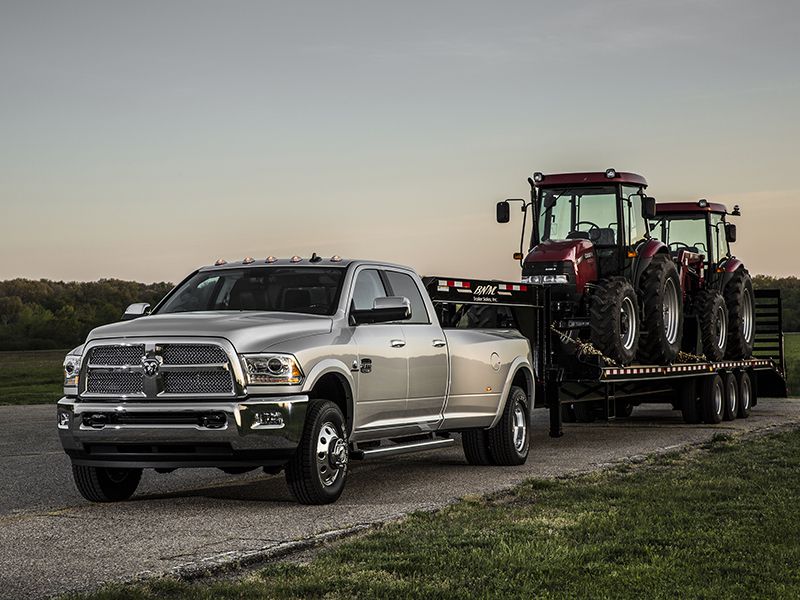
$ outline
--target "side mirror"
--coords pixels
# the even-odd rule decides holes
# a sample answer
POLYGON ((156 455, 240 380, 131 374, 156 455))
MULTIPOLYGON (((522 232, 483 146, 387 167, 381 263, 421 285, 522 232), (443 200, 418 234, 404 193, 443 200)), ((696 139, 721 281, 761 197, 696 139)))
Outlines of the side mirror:
POLYGON ((656 198, 647 196, 642 196, 641 200, 642 206, 642 214, 645 219, 654 219, 656 216, 656 198))
POLYGON ((128 306, 125 311, 122 317, 122 321, 126 321, 135 319, 150 314, 151 307, 149 303, 135 303, 128 306))
POLYGON ((496 219, 498 223, 508 223, 510 220, 510 205, 508 201, 497 202, 496 209, 496 219))
POLYGON ((407 298, 398 296, 392 297, 375 298, 372 309, 358 310, 352 310, 351 315, 356 325, 372 323, 380 323, 404 320, 410 319, 412 315, 411 304, 407 298))
POLYGON ((737 238, 736 229, 736 225, 732 223, 725 223, 725 233, 726 239, 728 243, 732 243, 736 242, 736 236, 737 238))

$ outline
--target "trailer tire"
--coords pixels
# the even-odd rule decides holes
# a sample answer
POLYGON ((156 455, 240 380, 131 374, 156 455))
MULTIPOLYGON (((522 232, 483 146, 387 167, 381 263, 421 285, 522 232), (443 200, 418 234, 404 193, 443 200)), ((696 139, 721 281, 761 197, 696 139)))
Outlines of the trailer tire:
POLYGON ((344 417, 339 407, 332 402, 320 399, 310 401, 300 442, 294 455, 286 465, 286 481, 294 497, 302 504, 317 505, 331 503, 338 499, 344 488, 349 462, 349 451, 344 417))
POLYGON ((500 420, 495 426, 488 430, 489 448, 494 464, 505 466, 514 466, 524 464, 528 457, 530 446, 530 414, 527 393, 521 388, 517 386, 512 386, 500 420))
POLYGON ((672 363, 680 350, 683 333, 683 316, 682 295, 679 275, 676 266, 667 254, 657 254, 642 274, 639 283, 642 308, 642 329, 639 347, 639 357, 643 363, 662 365, 672 363))
POLYGON ((594 404, 589 402, 577 402, 573 405, 576 421, 580 423, 590 423, 596 421, 596 414, 594 408, 594 404))
POLYGON ((755 391, 751 376, 745 371, 741 371, 737 377, 739 392, 738 417, 741 418, 748 418, 752 407, 753 399, 755 396, 755 391))
POLYGON ((732 373, 723 374, 723 381, 725 388, 725 404, 723 412, 723 420, 728 421, 735 420, 738 415, 739 403, 739 387, 736 376, 732 373))
POLYGON ((577 421, 573 405, 569 404, 561 404, 561 410, 562 422, 567 423, 574 423, 577 421))
POLYGON ((717 362, 723 360, 727 349, 728 317, 728 310, 723 296, 714 290, 705 290, 699 293, 696 303, 702 350, 708 361, 717 362))
POLYGON ((684 422, 688 424, 699 424, 702 420, 702 412, 698 401, 697 386, 694 379, 689 378, 677 384, 675 390, 678 397, 678 401, 684 422))
POLYGON ((622 366, 630 364, 635 358, 640 336, 640 325, 637 295, 629 281, 621 276, 599 281, 592 296, 589 314, 590 322, 590 335, 592 344, 607 357, 622 366))
POLYGON ((119 469, 103 467, 77 465, 73 464, 72 469, 74 481, 78 490, 84 498, 92 502, 111 502, 127 500, 133 495, 139 484, 142 474, 142 469, 119 469))
POLYGON ((724 296, 728 311, 728 321, 729 331, 726 358, 734 360, 751 358, 755 336, 755 298, 751 279, 748 271, 742 267, 733 274, 724 289, 724 296))
POLYGON ((494 464, 491 452, 489 446, 489 438, 487 430, 483 429, 470 429, 462 432, 462 445, 465 457, 468 463, 475 466, 486 466, 494 464))
POLYGON ((615 418, 629 418, 632 416, 635 406, 633 403, 622 400, 617 400, 615 403, 615 418))
POLYGON ((719 374, 714 374, 716 375, 703 377, 700 386, 700 400, 702 411, 703 422, 707 424, 717 424, 722 421, 725 403, 725 393, 723 381, 719 374))

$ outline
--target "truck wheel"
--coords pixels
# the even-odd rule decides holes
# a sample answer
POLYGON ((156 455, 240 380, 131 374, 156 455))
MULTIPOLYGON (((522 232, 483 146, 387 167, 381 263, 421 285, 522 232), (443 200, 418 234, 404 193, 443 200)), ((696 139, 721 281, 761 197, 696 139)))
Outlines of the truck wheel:
POLYGON ((628 281, 620 276, 598 282, 592 297, 589 314, 592 344, 607 357, 622 366, 630 364, 635 357, 640 336, 638 302, 634 289, 628 281))
POLYGON ((489 447, 489 438, 487 430, 481 429, 466 430, 462 434, 462 444, 466 460, 470 465, 481 466, 485 466, 494 464, 489 447))
POLYGON ((727 349, 728 311, 722 295, 712 290, 707 290, 700 293, 697 300, 697 310, 702 348, 704 354, 709 361, 716 362, 723 360, 727 349))
POLYGON ((506 466, 520 465, 525 463, 529 452, 530 438, 528 399, 526 392, 521 387, 513 386, 510 391, 509 396, 499 422, 488 431, 490 453, 495 464, 506 466))
POLYGON ((754 387, 750 375, 745 371, 741 371, 737 377, 739 392, 738 415, 739 418, 745 418, 749 417, 754 396, 754 387))
POLYGON ((697 387, 694 379, 689 378, 677 384, 675 390, 678 397, 678 401, 684 422, 691 424, 697 424, 701 422, 702 418, 701 410, 698 402, 697 391, 697 387))
POLYGON ((643 363, 662 365, 673 363, 680 349, 683 331, 683 317, 682 294, 678 272, 674 264, 668 255, 663 254, 655 256, 642 274, 640 281, 640 290, 643 312, 642 319, 643 323, 638 355, 643 363))
POLYGON ((77 465, 73 464, 72 468, 74 481, 78 490, 84 498, 92 502, 110 502, 126 500, 130 498, 138 487, 142 473, 142 469, 120 469, 101 467, 77 465))
POLYGON ((293 495, 301 504, 325 504, 334 502, 341 494, 344 488, 349 461, 349 451, 344 418, 340 409, 332 402, 324 400, 312 400, 309 405, 302 436, 296 452, 286 467, 286 480, 293 495))
POLYGON ((717 374, 712 376, 707 376, 702 378, 700 400, 702 411, 703 422, 707 424, 716 424, 720 423, 723 417, 725 402, 725 392, 722 378, 717 374))
POLYGON ((752 354, 755 332, 754 292, 750 276, 746 269, 740 268, 733 275, 724 290, 724 296, 728 311, 728 343, 726 356, 730 359, 737 360, 749 358, 752 354))
POLYGON ((736 377, 733 373, 728 373, 723 376, 723 380, 725 391, 725 402, 723 412, 723 420, 730 421, 734 420, 738 416, 739 394, 738 383, 736 377))

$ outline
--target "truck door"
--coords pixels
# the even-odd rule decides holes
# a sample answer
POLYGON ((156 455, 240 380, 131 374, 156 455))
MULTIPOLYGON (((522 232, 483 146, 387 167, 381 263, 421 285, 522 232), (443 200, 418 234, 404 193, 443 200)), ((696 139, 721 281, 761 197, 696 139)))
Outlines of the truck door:
POLYGON ((391 296, 404 296, 411 302, 412 312, 411 318, 402 322, 402 328, 405 338, 409 373, 406 415, 407 419, 414 422, 435 422, 441 419, 447 392, 448 376, 448 356, 445 336, 432 309, 427 307, 417 283, 410 274, 386 269, 384 273, 391 296))
MULTIPOLYGON (((404 419, 408 384, 408 366, 405 337, 401 325, 394 323, 359 324, 354 329, 354 338, 358 353, 357 366, 357 388, 355 418, 355 429, 397 425, 404 419)), ((351 307, 359 310, 371 309, 376 298, 388 296, 382 279, 378 270, 366 268, 357 272, 352 296, 351 307)))

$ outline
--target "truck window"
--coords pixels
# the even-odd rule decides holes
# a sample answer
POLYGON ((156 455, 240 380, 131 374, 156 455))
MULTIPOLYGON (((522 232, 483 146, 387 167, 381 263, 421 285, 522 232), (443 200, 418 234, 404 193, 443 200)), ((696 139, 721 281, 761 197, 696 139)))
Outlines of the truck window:
POLYGON ((387 296, 383 283, 377 270, 371 269, 365 269, 358 274, 353 294, 352 305, 355 310, 368 310, 372 309, 376 298, 381 298, 387 296))
POLYGON ((410 319, 402 322, 405 324, 429 324, 430 320, 424 302, 417 285, 412 277, 406 274, 395 271, 384 271, 389 283, 392 295, 405 297, 411 302, 412 314, 410 319))

